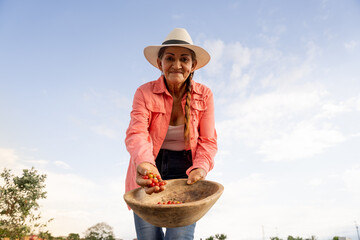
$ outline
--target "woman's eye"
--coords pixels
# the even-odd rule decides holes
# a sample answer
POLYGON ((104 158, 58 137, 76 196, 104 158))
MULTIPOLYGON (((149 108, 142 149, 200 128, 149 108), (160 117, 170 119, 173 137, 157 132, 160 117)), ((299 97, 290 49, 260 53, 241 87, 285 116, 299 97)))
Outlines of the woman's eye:
POLYGON ((189 58, 185 58, 187 57, 183 58, 182 57, 181 61, 186 62, 190 61, 189 60, 189 58))
POLYGON ((168 61, 173 61, 173 57, 169 56, 170 57, 166 57, 165 60, 168 61))

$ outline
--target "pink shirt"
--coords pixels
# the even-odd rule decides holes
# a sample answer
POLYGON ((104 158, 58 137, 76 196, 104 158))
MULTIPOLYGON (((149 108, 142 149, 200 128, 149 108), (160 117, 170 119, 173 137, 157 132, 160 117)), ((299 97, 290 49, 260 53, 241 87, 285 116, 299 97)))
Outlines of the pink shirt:
MULTIPOLYGON (((143 162, 148 162, 156 166, 155 161, 166 135, 169 125, 173 101, 172 97, 166 88, 162 75, 158 80, 149 82, 139 87, 135 93, 133 101, 130 124, 126 132, 125 144, 127 149, 130 154, 130 160, 125 185, 126 192, 138 187, 136 183, 136 169, 137 165, 143 162)), ((204 85, 192 81, 191 104, 191 108, 190 145, 192 154, 193 164, 186 172, 188 175, 194 168, 202 168, 207 172, 213 168, 214 164, 214 157, 217 151, 217 136, 215 128, 214 107, 213 95, 210 89, 204 85)), ((182 100, 182 107, 184 112, 186 97, 184 96, 182 100)))

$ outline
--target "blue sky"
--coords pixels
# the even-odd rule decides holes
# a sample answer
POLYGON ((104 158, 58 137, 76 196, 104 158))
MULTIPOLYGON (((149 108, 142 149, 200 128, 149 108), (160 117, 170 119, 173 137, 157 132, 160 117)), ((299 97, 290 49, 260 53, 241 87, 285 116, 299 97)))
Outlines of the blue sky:
POLYGON ((195 42, 208 50, 213 58, 209 64, 195 73, 195 80, 209 86, 214 92, 219 151, 215 159, 215 169, 208 174, 208 179, 220 182, 225 186, 225 192, 215 206, 197 224, 196 239, 205 238, 216 233, 226 233, 229 239, 257 240, 277 235, 285 239, 288 235, 308 237, 312 235, 325 240, 335 235, 346 236, 356 239, 355 221, 360 224, 360 150, 360 71, 358 66, 360 61, 360 2, 355 0, 273 1, 186 1, 179 2, 158 1, 12 1, 0 0, 0 168, 12 168, 16 174, 23 168, 35 167, 48 175, 47 184, 48 198, 42 202, 42 216, 56 219, 48 226, 53 235, 67 235, 72 232, 84 233, 87 228, 99 222, 106 222, 113 227, 116 237, 130 239, 135 237, 132 216, 122 199, 125 178, 129 157, 124 144, 125 132, 128 125, 133 95, 138 85, 157 78, 161 74, 144 59, 143 50, 146 46, 159 44, 174 27, 185 27, 195 42))

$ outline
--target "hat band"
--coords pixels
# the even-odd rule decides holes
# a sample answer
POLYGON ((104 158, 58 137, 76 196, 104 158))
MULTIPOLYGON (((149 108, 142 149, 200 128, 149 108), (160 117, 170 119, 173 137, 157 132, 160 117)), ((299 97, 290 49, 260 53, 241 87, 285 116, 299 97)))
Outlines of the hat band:
POLYGON ((181 40, 166 40, 168 41, 164 41, 162 44, 162 45, 175 44, 189 44, 191 43, 181 40))

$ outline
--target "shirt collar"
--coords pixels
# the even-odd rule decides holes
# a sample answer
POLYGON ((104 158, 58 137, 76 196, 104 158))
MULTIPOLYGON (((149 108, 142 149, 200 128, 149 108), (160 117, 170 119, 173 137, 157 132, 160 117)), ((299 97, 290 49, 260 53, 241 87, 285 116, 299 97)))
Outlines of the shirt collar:
POLYGON ((165 85, 164 81, 164 77, 162 74, 155 82, 153 90, 154 93, 158 93, 158 94, 166 92, 168 92, 165 85))

